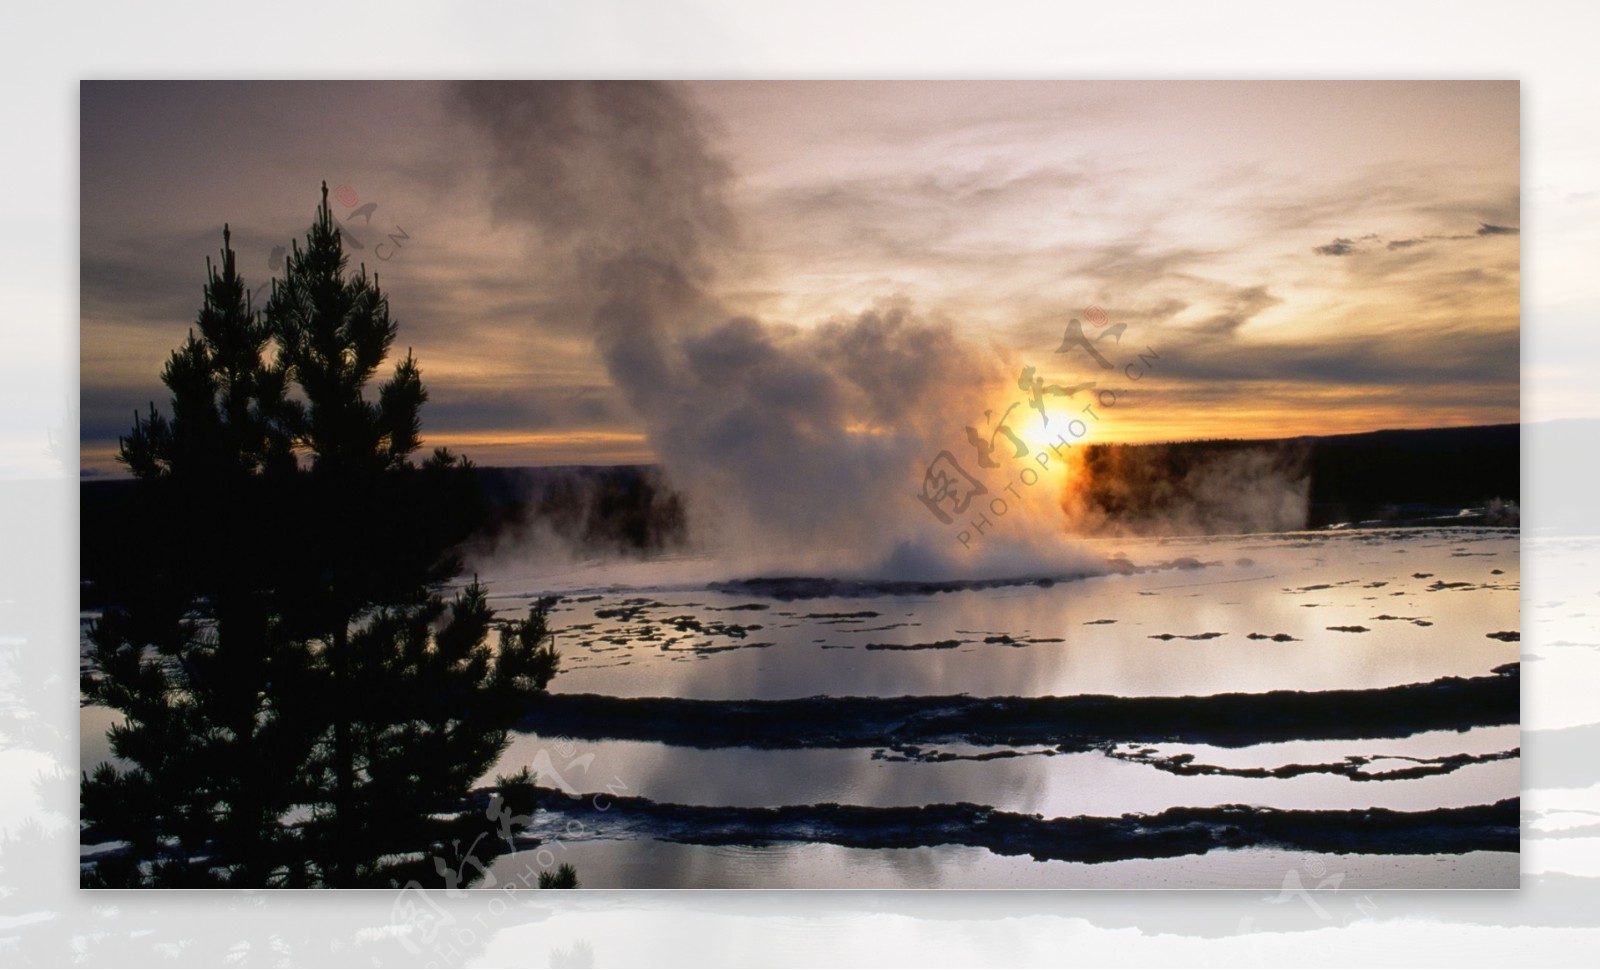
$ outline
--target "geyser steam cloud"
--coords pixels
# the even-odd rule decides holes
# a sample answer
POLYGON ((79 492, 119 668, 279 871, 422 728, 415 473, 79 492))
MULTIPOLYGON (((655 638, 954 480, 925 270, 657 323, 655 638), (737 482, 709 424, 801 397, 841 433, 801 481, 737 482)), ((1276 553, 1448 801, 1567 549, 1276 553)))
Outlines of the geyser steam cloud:
MULTIPOLYGON (((715 296, 716 266, 736 240, 737 227, 725 199, 732 173, 711 151, 693 107, 669 84, 627 82, 491 82, 458 84, 452 97, 489 145, 489 184, 497 216, 529 226, 570 262, 569 296, 593 324, 596 345, 610 376, 642 419, 673 484, 690 495, 691 532, 734 554, 764 551, 795 567, 806 562, 805 554, 854 548, 875 562, 909 539, 920 545, 949 541, 912 498, 923 466, 987 405, 982 393, 1007 381, 999 354, 961 338, 946 324, 923 321, 902 301, 888 300, 864 312, 805 328, 732 315, 715 296)), ((1059 533, 1059 521, 1040 521, 1038 531, 1059 533)))

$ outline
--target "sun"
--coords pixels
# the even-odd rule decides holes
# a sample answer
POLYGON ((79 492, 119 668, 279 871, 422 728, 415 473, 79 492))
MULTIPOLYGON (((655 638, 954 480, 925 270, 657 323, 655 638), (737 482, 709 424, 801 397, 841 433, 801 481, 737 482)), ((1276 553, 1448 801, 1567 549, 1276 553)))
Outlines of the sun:
MULTIPOLYGON (((1034 463, 1048 479, 1065 486, 1071 481, 1075 454, 1082 449, 1094 443, 1094 425, 1083 420, 1065 405, 1051 408, 1048 404, 1043 411, 1029 407, 1021 420, 1024 439, 1034 444, 1034 463), (1040 461, 1041 454, 1047 457, 1048 461, 1040 461)), ((1014 415, 1022 414, 1023 410, 1019 409, 1014 415)))

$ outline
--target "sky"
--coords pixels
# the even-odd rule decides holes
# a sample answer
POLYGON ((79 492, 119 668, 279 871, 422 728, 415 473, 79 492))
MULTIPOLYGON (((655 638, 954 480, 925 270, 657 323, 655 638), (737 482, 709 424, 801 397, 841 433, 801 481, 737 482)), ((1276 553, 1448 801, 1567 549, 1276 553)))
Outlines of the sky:
MULTIPOLYGON (((541 83, 468 88, 441 82, 85 82, 81 89, 81 461, 85 474, 116 474, 115 447, 137 408, 168 399, 157 375, 196 317, 206 268, 227 222, 247 285, 265 287, 279 263, 274 250, 305 234, 326 180, 352 261, 375 269, 430 391, 423 437, 492 466, 646 462, 679 452, 702 460, 773 434, 772 464, 798 439, 881 438, 907 426, 923 456, 1022 401, 1017 371, 1031 365, 1047 386, 1093 382, 1120 395, 1090 433, 1105 442, 1284 436, 1508 422, 1519 420, 1519 88, 1517 82, 725 82, 584 88, 541 83), (648 322, 615 320, 597 268, 633 252, 684 275, 690 295, 668 307, 657 291, 648 322), (1117 368, 1102 373, 1082 353, 1057 353, 1073 317, 1102 342, 1117 368), (1157 354, 1134 386, 1122 368, 1139 350, 1157 354)), ((1060 395, 1042 403, 1064 409, 1085 399, 1060 395)))

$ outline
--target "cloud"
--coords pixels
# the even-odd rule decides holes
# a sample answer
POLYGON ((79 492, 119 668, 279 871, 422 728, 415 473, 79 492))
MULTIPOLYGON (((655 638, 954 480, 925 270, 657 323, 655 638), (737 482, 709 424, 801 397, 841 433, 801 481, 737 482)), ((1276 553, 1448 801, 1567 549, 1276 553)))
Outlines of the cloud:
POLYGON ((1264 285, 1235 288, 1221 312, 1208 318, 1191 328, 1194 332, 1208 336, 1233 337, 1246 322, 1268 309, 1282 304, 1283 300, 1269 293, 1264 285))
MULTIPOLYGON (((1172 128, 1170 104, 1205 92, 1190 86, 514 83, 462 87, 434 84, 130 85, 85 99, 82 232, 84 435, 124 433, 133 406, 167 397, 156 375, 197 311, 205 263, 227 218, 251 282, 266 281, 268 252, 305 231, 319 179, 350 184, 413 237, 382 273, 405 344, 416 349, 433 396, 423 426, 441 436, 593 429, 701 444, 691 425, 703 415, 806 433, 853 457, 835 483, 801 473, 798 483, 835 494, 896 446, 881 424, 905 419, 908 439, 933 444, 1007 400, 980 401, 957 380, 992 380, 1002 395, 1016 384, 1007 353, 1045 372, 1066 320, 1091 302, 1196 366, 1193 379, 1175 374, 1166 391, 1259 399, 1276 375, 1306 383, 1283 422, 1319 423, 1318 394, 1346 421, 1374 413, 1363 401, 1439 400, 1470 366, 1452 357, 1427 377, 1440 344, 1383 342, 1386 353, 1415 355, 1403 374, 1387 357, 1360 352, 1361 340, 1384 328, 1436 334, 1516 333, 1516 243, 1484 238, 1514 234, 1520 205, 1515 166, 1476 152, 1470 173, 1459 156, 1325 135, 1344 161, 1331 167, 1269 126, 1252 142, 1229 134, 1219 151, 1163 151, 1192 137, 1172 128), (887 377, 823 373, 841 359, 814 343, 828 326, 829 338, 921 368, 941 394, 909 393, 903 418, 887 377), (805 428, 792 402, 816 402, 820 421, 805 428), (1353 210, 1385 234, 1350 231, 1353 210), (324 107, 309 129, 299 123, 310 100, 324 107), (752 387, 737 370, 746 365, 765 382, 752 387)), ((739 519, 763 508, 758 457, 707 453, 672 463, 739 519)), ((1483 407, 1516 408, 1516 388, 1495 382, 1483 407)), ((1212 419, 1199 410, 1166 418, 1198 430, 1212 419)), ((798 511, 775 520, 772 531, 805 531, 798 511)), ((547 461, 533 445, 520 458, 506 444, 500 461, 547 461)), ((1501 354, 1508 344, 1468 337, 1461 345, 1501 354)), ((1502 138, 1492 125, 1471 138, 1502 138)))
POLYGON ((1203 334, 1178 334, 1156 346, 1165 358, 1170 356, 1169 373, 1188 382, 1222 382, 1234 386, 1260 383, 1300 385, 1305 388, 1326 387, 1367 388, 1385 386, 1404 388, 1412 398, 1422 398, 1437 388, 1449 385, 1476 386, 1481 393, 1517 386, 1519 335, 1515 329, 1441 331, 1437 329, 1398 326, 1369 334, 1338 334, 1317 340, 1234 342, 1203 334))
MULTIPOLYGON (((1486 236, 1520 234, 1520 229, 1485 223, 1481 223, 1478 229, 1472 233, 1434 234, 1391 240, 1387 242, 1385 248, 1390 251, 1400 250, 1435 242, 1464 241, 1486 236)), ((1359 241, 1342 237, 1334 239, 1331 243, 1312 248, 1315 254, 1330 256, 1344 256, 1365 251, 1355 244, 1359 241)), ((1383 237, 1374 233, 1361 237, 1361 241, 1383 242, 1383 237)))

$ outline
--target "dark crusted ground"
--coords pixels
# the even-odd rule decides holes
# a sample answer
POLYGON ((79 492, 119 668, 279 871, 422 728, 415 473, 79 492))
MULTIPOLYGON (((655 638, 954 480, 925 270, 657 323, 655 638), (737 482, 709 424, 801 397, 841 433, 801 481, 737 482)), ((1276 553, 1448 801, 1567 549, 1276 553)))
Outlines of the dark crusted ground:
POLYGON ((907 744, 1059 745, 1068 750, 1090 750, 1110 743, 1171 741, 1232 747, 1286 740, 1399 738, 1429 730, 1460 730, 1519 722, 1519 667, 1509 663, 1484 678, 1443 678, 1427 683, 1364 690, 1280 691, 1188 697, 1120 697, 1101 695, 978 698, 966 696, 821 697, 787 700, 704 700, 669 698, 626 698, 589 694, 548 694, 521 720, 521 730, 580 739, 640 740, 706 748, 743 746, 760 748, 873 747, 907 744))

